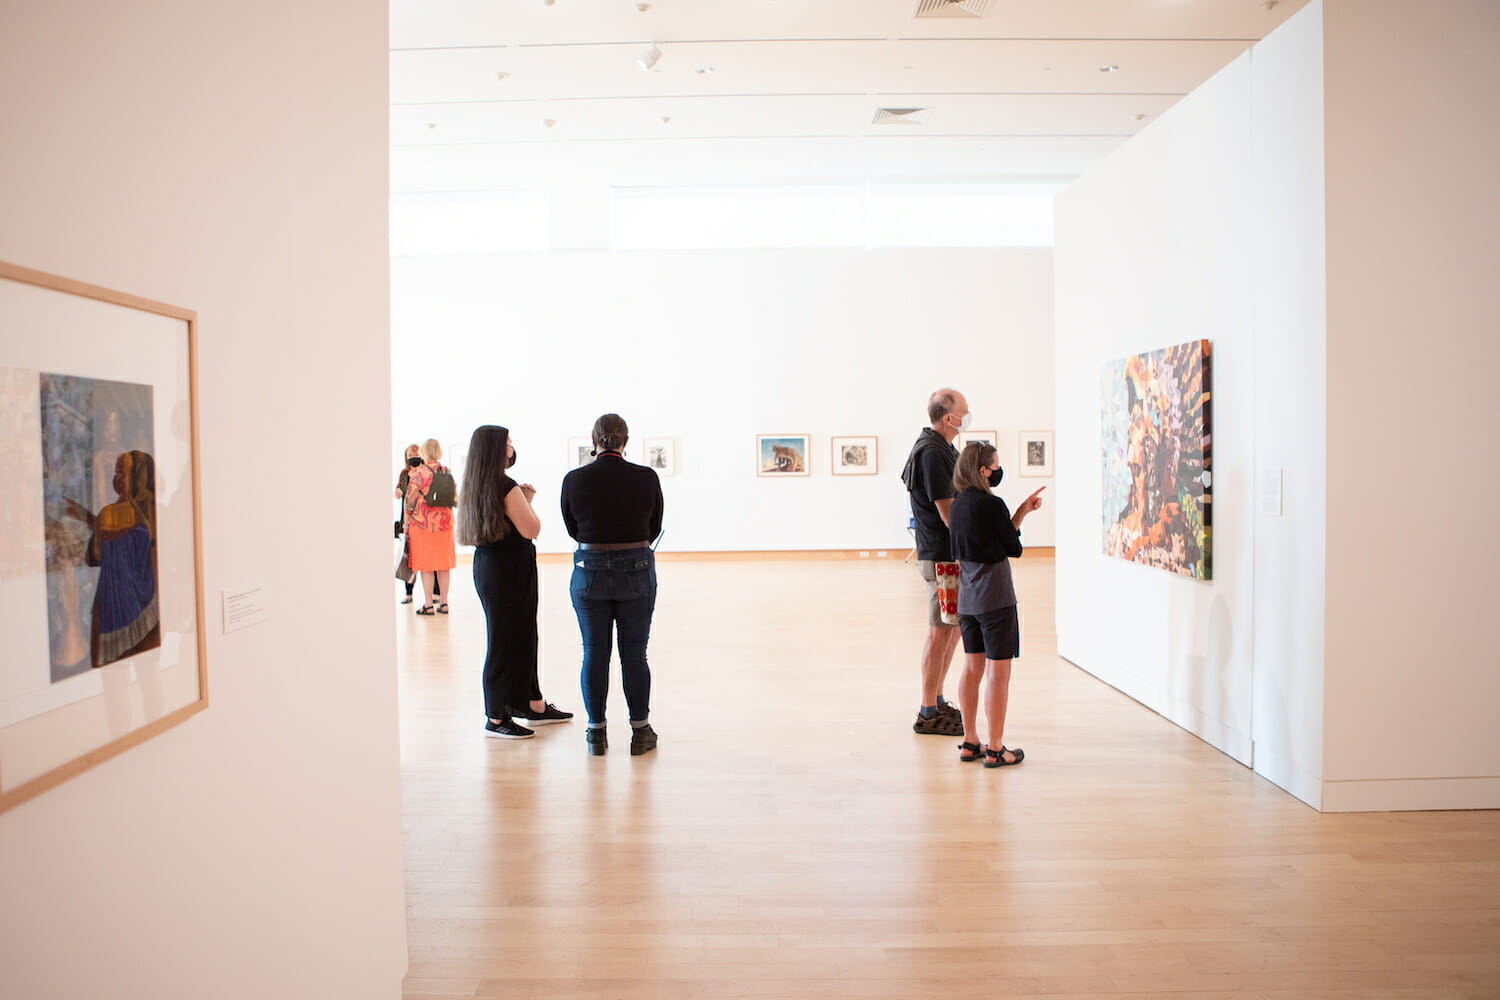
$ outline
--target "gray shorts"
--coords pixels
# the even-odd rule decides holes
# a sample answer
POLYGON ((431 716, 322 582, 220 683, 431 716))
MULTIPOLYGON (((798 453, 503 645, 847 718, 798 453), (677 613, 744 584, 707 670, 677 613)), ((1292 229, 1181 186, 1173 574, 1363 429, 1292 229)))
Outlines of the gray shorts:
POLYGON ((933 627, 956 628, 958 624, 943 622, 941 615, 941 610, 937 595, 935 561, 929 560, 918 560, 918 566, 919 570, 927 586, 928 598, 928 617, 929 625, 933 627))

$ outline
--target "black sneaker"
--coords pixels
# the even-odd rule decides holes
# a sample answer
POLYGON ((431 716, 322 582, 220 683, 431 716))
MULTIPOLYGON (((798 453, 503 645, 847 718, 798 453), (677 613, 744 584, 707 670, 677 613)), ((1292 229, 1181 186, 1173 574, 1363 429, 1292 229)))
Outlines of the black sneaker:
POLYGON ((631 755, 636 756, 642 755, 656 748, 658 740, 657 735, 650 725, 647 724, 639 727, 632 727, 631 755))
POLYGON ((574 717, 574 713, 562 711, 550 702, 546 702, 543 710, 539 711, 532 710, 528 707, 512 712, 513 717, 533 726, 559 723, 568 721, 574 717))
POLYGON ((912 728, 915 733, 927 735, 962 736, 964 731, 961 713, 957 708, 948 703, 939 704, 937 713, 931 717, 925 717, 919 712, 912 728))
POLYGON ((585 738, 589 754, 595 756, 601 756, 605 754, 608 745, 607 734, 605 728, 591 728, 585 730, 585 738))
POLYGON ((534 731, 519 725, 514 720, 503 720, 499 722, 487 721, 485 731, 488 736, 505 739, 528 739, 534 737, 534 731))

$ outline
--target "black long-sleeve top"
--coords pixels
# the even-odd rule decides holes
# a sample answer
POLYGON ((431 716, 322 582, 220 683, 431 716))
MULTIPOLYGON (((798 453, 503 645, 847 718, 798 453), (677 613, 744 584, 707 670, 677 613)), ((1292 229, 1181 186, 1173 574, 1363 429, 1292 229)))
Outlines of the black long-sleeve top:
POLYGON ((657 473, 652 469, 625 461, 617 452, 602 452, 593 463, 570 472, 565 476, 561 491, 561 511, 569 535, 579 542, 608 543, 650 542, 662 532, 664 501, 657 473))
POLYGON ((960 564, 959 613, 975 615, 1016 605, 1016 599, 1008 559, 1021 556, 1023 551, 1019 532, 1011 520, 1011 514, 1003 499, 986 491, 964 489, 958 493, 949 511, 950 536, 953 556, 960 564))

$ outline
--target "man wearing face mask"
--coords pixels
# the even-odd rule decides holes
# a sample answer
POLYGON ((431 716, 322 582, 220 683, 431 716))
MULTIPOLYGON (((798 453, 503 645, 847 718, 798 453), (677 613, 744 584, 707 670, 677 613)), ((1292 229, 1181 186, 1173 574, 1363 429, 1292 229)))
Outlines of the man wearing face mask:
POLYGON ((926 408, 930 426, 921 430, 903 470, 902 479, 908 491, 915 530, 918 567, 927 585, 929 631, 922 650, 921 671, 922 698, 913 730, 919 734, 960 736, 964 728, 959 710, 943 698, 943 686, 959 637, 958 627, 943 621, 937 594, 936 563, 953 561, 949 529, 949 510, 954 497, 953 475, 958 455, 953 443, 959 433, 970 425, 969 406, 962 392, 943 387, 930 395, 926 408))

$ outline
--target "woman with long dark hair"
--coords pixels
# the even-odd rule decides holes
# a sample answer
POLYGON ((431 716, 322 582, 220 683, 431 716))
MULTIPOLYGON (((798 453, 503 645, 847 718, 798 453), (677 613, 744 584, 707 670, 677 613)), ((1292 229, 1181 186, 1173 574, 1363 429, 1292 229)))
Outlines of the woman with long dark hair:
POLYGON ((966 661, 958 690, 964 729, 964 742, 960 744, 960 761, 984 760, 984 767, 992 768, 1018 764, 1026 757, 1020 748, 1006 748, 1003 743, 1012 661, 1019 653, 1019 626, 1016 597, 1008 559, 1021 556, 1020 526, 1027 515, 1041 506, 1040 489, 1031 494, 1012 515, 1004 501, 990 492, 1004 477, 995 446, 984 442, 970 442, 959 455, 952 479, 956 494, 948 513, 952 554, 960 566, 958 613, 966 661), (989 735, 988 745, 980 742, 978 722, 979 692, 982 679, 985 686, 985 704, 989 735))
POLYGON ((482 679, 488 735, 509 739, 530 739, 535 732, 519 722, 535 725, 568 721, 572 715, 543 700, 538 680, 538 576, 534 540, 540 532, 540 521, 530 503, 536 492, 532 485, 516 483, 506 472, 515 462, 515 449, 507 428, 487 424, 473 431, 464 474, 464 501, 458 513, 458 540, 474 547, 473 571, 475 586, 486 618, 487 647, 482 679))

